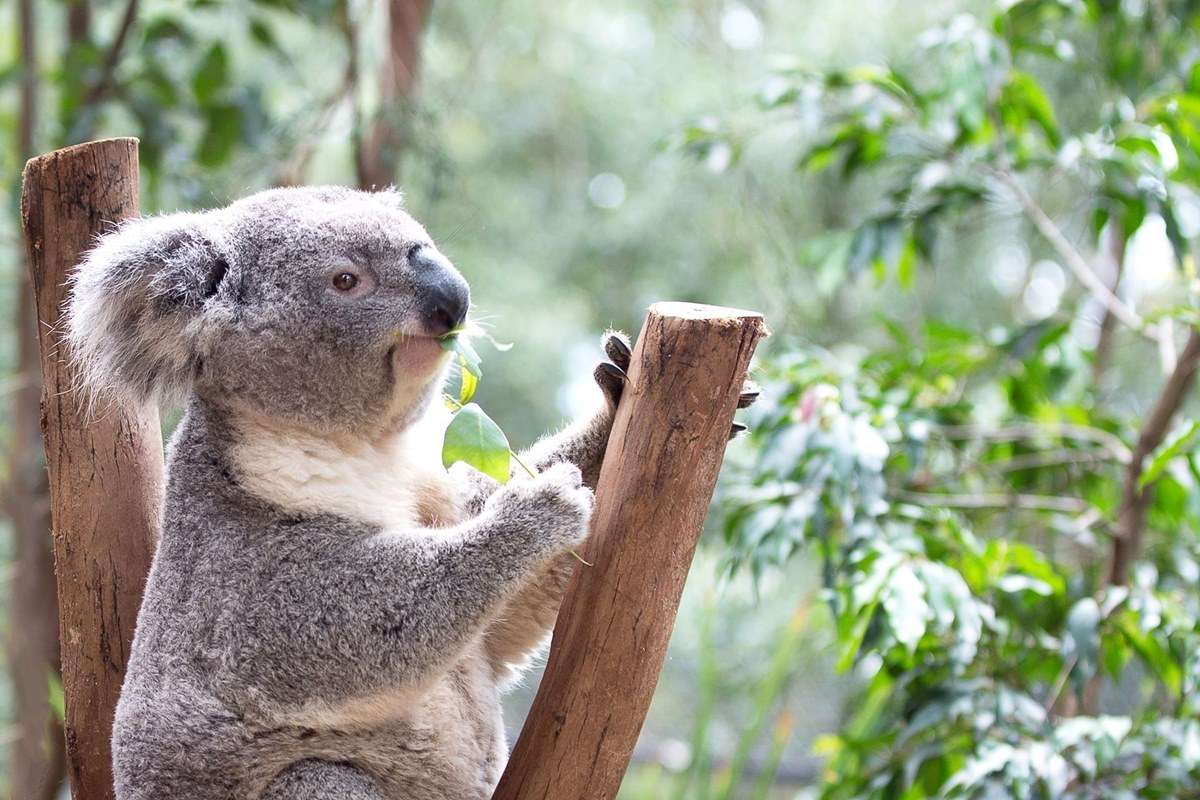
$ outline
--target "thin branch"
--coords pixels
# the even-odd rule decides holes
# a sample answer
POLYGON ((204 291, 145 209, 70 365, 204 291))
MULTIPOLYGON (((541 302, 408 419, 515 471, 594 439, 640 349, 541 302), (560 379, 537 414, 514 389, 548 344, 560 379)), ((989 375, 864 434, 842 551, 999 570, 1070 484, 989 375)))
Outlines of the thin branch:
POLYGON ((899 501, 920 505, 967 509, 1015 509, 1076 514, 1084 514, 1092 510, 1092 506, 1079 498, 1063 496, 1020 494, 960 494, 916 492, 904 490, 893 492, 893 498, 899 501))
POLYGON ((975 425, 951 425, 939 426, 934 429, 948 439, 983 439, 1002 442, 1056 438, 1091 442, 1103 448, 1116 460, 1127 464, 1131 458, 1131 451, 1118 436, 1098 428, 1066 423, 1054 423, 1046 424, 1028 423, 992 428, 975 425))
POLYGON ((128 0, 116 34, 108 49, 100 74, 95 82, 84 96, 84 108, 93 106, 105 98, 112 87, 114 77, 130 32, 137 17, 139 6, 139 0, 128 0))
POLYGON ((1106 448, 1098 447, 1097 448, 1075 449, 1068 448, 1024 454, 993 464, 1003 474, 1023 470, 1070 464, 1091 464, 1118 461, 1122 461, 1106 448))
POLYGON ((1152 497, 1153 486, 1140 487, 1145 459, 1164 441, 1172 420, 1192 388, 1200 362, 1200 329, 1193 327, 1172 371, 1147 418, 1127 466, 1122 493, 1122 501, 1118 514, 1116 535, 1114 539, 1109 581, 1113 586, 1126 583, 1130 566, 1140 553, 1147 511, 1152 497))
POLYGON ((1026 215, 1041 235, 1047 240, 1077 279, 1115 318, 1157 344, 1160 338, 1157 329, 1147 324, 1137 312, 1117 296, 1093 270, 1081 253, 1066 237, 1055 223, 1024 188, 1014 174, 1006 169, 998 169, 993 173, 1011 192, 1026 215))
POLYGON ((1078 655, 1074 655, 1065 660, 1059 673, 1050 689, 1044 708, 1047 715, 1051 714, 1058 701, 1061 696, 1071 672, 1073 671, 1078 661, 1078 655))

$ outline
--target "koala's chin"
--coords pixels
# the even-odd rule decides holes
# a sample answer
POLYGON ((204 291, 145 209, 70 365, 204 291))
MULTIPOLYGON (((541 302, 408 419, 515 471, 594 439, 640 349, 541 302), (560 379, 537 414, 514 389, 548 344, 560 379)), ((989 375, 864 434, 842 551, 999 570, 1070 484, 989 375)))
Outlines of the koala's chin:
POLYGON ((389 405, 381 421, 380 433, 399 433, 411 428, 424 418, 441 410, 441 403, 437 401, 445 381, 445 374, 451 356, 436 338, 425 336, 404 336, 390 350, 388 355, 392 384, 389 405))

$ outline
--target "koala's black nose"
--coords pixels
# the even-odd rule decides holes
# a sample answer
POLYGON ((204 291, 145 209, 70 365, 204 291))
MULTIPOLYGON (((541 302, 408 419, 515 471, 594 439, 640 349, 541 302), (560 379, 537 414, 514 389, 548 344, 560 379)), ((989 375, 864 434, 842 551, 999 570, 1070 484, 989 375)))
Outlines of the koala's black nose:
POLYGON ((428 313, 430 325, 435 335, 441 335, 462 325, 466 319, 469 306, 469 294, 465 282, 459 279, 454 281, 447 281, 438 285, 432 290, 428 313))
POLYGON ((469 288, 466 282, 450 264, 435 251, 429 253, 427 248, 422 248, 411 257, 411 265, 416 274, 417 289, 426 328, 432 335, 440 336, 462 325, 467 317, 470 301, 469 288))

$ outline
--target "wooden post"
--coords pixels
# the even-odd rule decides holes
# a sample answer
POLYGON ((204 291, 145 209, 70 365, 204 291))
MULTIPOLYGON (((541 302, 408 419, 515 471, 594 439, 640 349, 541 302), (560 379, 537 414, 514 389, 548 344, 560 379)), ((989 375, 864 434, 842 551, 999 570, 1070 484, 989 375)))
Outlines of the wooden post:
POLYGON ((37 309, 43 380, 42 429, 48 465, 54 559, 58 590, 67 754, 73 800, 107 800, 113 797, 110 745, 112 722, 158 529, 163 477, 162 443, 157 410, 101 402, 90 416, 60 339, 60 316, 70 274, 97 236, 138 211, 137 140, 128 138, 89 142, 29 160, 23 174, 22 218, 37 309))
POLYGON ((683 586, 710 501, 748 364, 759 339, 767 332, 762 317, 754 312, 678 303, 660 303, 651 308, 633 354, 629 380, 616 417, 598 483, 591 536, 582 555, 593 567, 579 567, 567 590, 556 625, 546 671, 535 700, 493 800, 611 800, 615 798, 648 709, 661 670, 683 586))

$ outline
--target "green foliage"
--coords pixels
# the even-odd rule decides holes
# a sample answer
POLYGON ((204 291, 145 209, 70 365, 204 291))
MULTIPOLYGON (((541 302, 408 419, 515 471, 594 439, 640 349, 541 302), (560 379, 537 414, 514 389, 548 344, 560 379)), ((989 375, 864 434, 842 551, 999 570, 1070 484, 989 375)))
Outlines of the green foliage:
POLYGON ((1167 797, 1200 779, 1200 749, 1186 744, 1200 733, 1193 693, 1200 650, 1200 601, 1193 586, 1200 562, 1200 515, 1191 481, 1177 486, 1193 498, 1161 508, 1161 523, 1184 533, 1142 567, 1132 587, 1105 587, 1101 579, 1104 550, 1092 509, 1111 509, 1122 473, 1116 453, 1096 461, 1093 442, 1114 439, 1112 420, 1087 411, 1047 367, 1063 358, 1061 334, 1044 334, 1018 359, 1012 345, 1029 332, 1018 329, 994 344, 933 325, 920 342, 904 340, 853 365, 805 351, 766 365, 767 388, 751 416, 756 459, 728 485, 723 499, 730 569, 746 564, 756 575, 803 549, 821 559, 825 598, 835 616, 843 668, 854 666, 867 683, 857 711, 837 737, 826 742, 830 775, 823 797, 1167 797), (1103 671, 1126 700, 1124 713, 1099 718, 1066 713, 1090 705, 1088 682, 1103 671), (1021 383, 992 424, 974 424, 993 386, 1021 383), (1148 770, 1150 751, 1166 753, 1170 763, 1148 770), (1059 456, 1059 462, 1035 467, 1039 454, 1059 456))
POLYGON ((1139 487, 1144 487, 1157 481, 1167 467, 1178 457, 1187 453, 1200 442, 1200 421, 1193 421, 1181 428, 1169 438, 1150 456, 1150 460, 1139 479, 1139 487))
MULTIPOLYGON (((840 665, 862 678, 862 693, 841 730, 821 744, 828 763, 823 798, 1166 798, 1193 792, 1200 779, 1200 711, 1194 691, 1200 666, 1200 464, 1195 451, 1200 425, 1189 421, 1147 458, 1135 489, 1146 492, 1149 539, 1127 587, 1108 580, 1110 539, 1119 534, 1128 459, 1141 421, 1125 407, 1107 408, 1091 374, 1091 352, 1071 333, 1080 309, 1069 303, 1059 314, 1028 324, 1009 323, 986 334, 926 320, 916 336, 901 322, 881 320, 892 341, 859 354, 786 346, 764 365, 764 397, 751 414, 753 457, 729 477, 722 502, 729 575, 745 568, 758 580, 802 551, 818 559, 839 645, 840 665)), ((964 14, 918 38, 912 52, 890 64, 821 71, 789 67, 777 73, 760 95, 761 127, 802 119, 797 172, 844 185, 868 176, 881 201, 856 219, 841 254, 849 277, 868 271, 912 290, 916 263, 935 264, 937 241, 1011 196, 1013 183, 1069 185, 1076 216, 1121 245, 1152 216, 1159 216, 1184 274, 1193 278, 1196 228, 1181 221, 1197 211, 1200 86, 1194 64, 1200 8, 1192 3, 1133 4, 1020 0, 1003 4, 988 22, 964 14), (1072 91, 1095 96, 1091 109, 1060 111, 1072 91)), ((743 154, 754 134, 713 124, 703 133, 690 128, 680 144, 698 156, 718 147, 743 154)), ((1148 317, 1195 324, 1195 291, 1191 286, 1148 317)), ((1068 213, 1054 219, 1020 202, 1040 232, 1069 229, 1068 213)))
MULTIPOLYGON (((1182 264, 1188 253, 1179 215, 1181 203, 1194 209, 1200 180, 1200 73, 1194 65, 1194 4, 1186 2, 1114 7, 1100 1, 1067 3, 1051 0, 1005 2, 989 24, 965 14, 919 37, 915 51, 887 66, 869 65, 826 72, 792 67, 779 70, 758 96, 766 122, 798 118, 817 133, 804 140, 795 168, 804 174, 834 171, 840 181, 873 172, 884 176, 881 200, 856 226, 844 263, 851 278, 869 267, 880 281, 890 274, 911 289, 915 259, 932 260, 937 233, 997 194, 997 174, 1013 171, 1065 180, 1085 199, 1096 234, 1110 221, 1129 236, 1153 213, 1161 217, 1182 264), (1083 88, 1096 96, 1092 112, 1062 124, 1052 99, 1054 87, 1066 92, 1083 88), (1154 63, 1140 63, 1151 52, 1154 63), (1085 61, 1081 51, 1100 62, 1085 61)), ((688 152, 703 158, 719 147, 735 157, 747 149, 744 133, 713 124, 687 129, 676 141, 688 152)))

